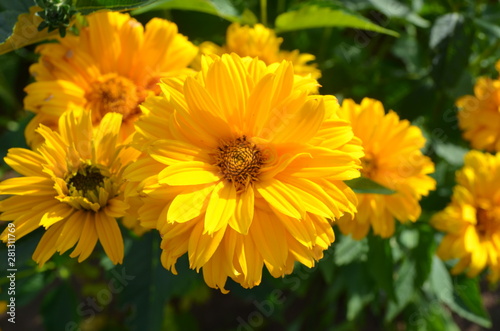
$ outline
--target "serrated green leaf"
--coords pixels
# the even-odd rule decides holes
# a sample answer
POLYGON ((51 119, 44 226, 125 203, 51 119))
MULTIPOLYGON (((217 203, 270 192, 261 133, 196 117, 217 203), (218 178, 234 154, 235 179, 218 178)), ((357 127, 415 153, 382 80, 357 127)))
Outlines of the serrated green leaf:
MULTIPOLYGON (((443 262, 439 258, 434 257, 431 271, 430 282, 431 287, 438 298, 457 314, 475 323, 487 328, 491 327, 492 323, 489 317, 482 307, 481 301, 476 298, 466 303, 460 298, 456 288, 455 288, 449 273, 443 262), (468 306, 472 302, 474 305, 479 303, 479 307, 472 308, 468 306)), ((478 288, 473 286, 473 284, 469 284, 464 287, 461 286, 458 288, 462 294, 478 296, 478 288)))
POLYGON ((313 5, 304 5, 299 9, 281 14, 276 18, 275 25, 276 33, 280 33, 304 29, 327 27, 339 27, 352 28, 372 31, 398 37, 398 33, 392 30, 381 27, 364 18, 340 9, 335 9, 313 5))
POLYGON ((229 0, 160 0, 148 6, 135 10, 132 14, 139 14, 154 10, 169 10, 173 9, 180 10, 184 10, 201 12, 220 17, 232 22, 239 22, 249 24, 253 24, 257 22, 255 15, 250 10, 246 10, 241 13, 237 10, 229 0))
POLYGON ((357 178, 345 181, 345 182, 355 193, 366 194, 381 194, 388 195, 396 193, 396 191, 387 188, 368 178, 364 177, 357 178))

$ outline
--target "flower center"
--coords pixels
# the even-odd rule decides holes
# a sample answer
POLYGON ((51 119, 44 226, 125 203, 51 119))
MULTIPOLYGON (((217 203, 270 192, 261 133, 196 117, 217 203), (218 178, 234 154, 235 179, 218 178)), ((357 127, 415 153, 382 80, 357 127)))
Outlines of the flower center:
POLYGON ((489 231, 492 225, 493 220, 490 218, 489 213, 487 210, 481 208, 477 208, 476 215, 476 230, 478 234, 482 237, 486 236, 487 234, 491 232, 492 231, 489 231))
POLYGON ((95 82, 91 85, 91 89, 86 93, 87 104, 87 108, 92 110, 94 124, 99 123, 102 118, 106 113, 113 112, 122 114, 124 122, 129 117, 140 114, 139 104, 146 98, 148 91, 140 88, 127 78, 111 73, 102 76, 95 82))
POLYGON ((222 174, 227 181, 232 182, 238 192, 244 191, 250 183, 256 181, 261 168, 265 161, 261 150, 257 148, 255 144, 248 142, 245 135, 230 142, 224 142, 219 146, 215 154, 216 164, 219 167, 222 174))
POLYGON ((374 159, 371 155, 367 153, 365 157, 361 158, 361 166, 362 164, 361 175, 364 177, 368 178, 372 178, 374 175, 377 169, 377 167, 376 163, 374 159))
POLYGON ((99 188, 103 186, 105 177, 101 174, 100 170, 94 167, 87 167, 81 169, 75 174, 70 177, 67 182, 70 195, 75 196, 81 196, 93 200, 94 197, 98 197, 99 193, 99 188))

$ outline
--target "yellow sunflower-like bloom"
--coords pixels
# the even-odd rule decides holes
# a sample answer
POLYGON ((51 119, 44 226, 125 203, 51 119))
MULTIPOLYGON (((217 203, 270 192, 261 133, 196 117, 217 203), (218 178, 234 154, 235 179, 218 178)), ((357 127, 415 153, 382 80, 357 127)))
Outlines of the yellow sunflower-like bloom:
POLYGON ((435 180, 428 176, 434 169, 434 165, 430 159, 422 154, 421 149, 426 144, 420 128, 411 125, 407 120, 401 120, 395 112, 391 111, 386 114, 382 103, 374 99, 364 98, 360 104, 356 104, 353 100, 348 99, 343 102, 338 116, 351 122, 355 136, 360 138, 366 155, 362 160, 362 175, 396 192, 391 195, 369 194, 357 194, 358 200, 358 212, 353 221, 344 216, 338 223, 341 231, 345 234, 352 234, 353 238, 360 239, 367 235, 371 227, 376 235, 386 238, 394 234, 395 226, 395 219, 401 222, 417 220, 421 212, 419 200, 431 190, 435 189, 435 180))
MULTIPOLYGON (((113 263, 121 263, 123 258, 123 240, 116 219, 125 215, 128 205, 124 203, 122 174, 124 167, 138 157, 139 151, 117 143, 122 122, 122 115, 115 113, 106 114, 97 128, 93 129, 90 113, 79 111, 63 113, 59 122, 60 134, 42 125, 37 131, 46 141, 35 151, 19 148, 11 148, 5 158, 6 163, 24 177, 10 178, 0 183, 0 194, 14 195, 0 202, 0 220, 7 221, 14 220, 16 240, 42 226, 46 230, 33 255, 33 259, 40 264, 44 264, 55 252, 64 253, 76 244, 70 256, 77 257, 79 262, 85 260, 92 252, 98 240, 113 263)), ((2 241, 8 241, 8 228, 1 235, 2 241)))
POLYGON ((310 268, 323 256, 323 252, 334 240, 334 234, 328 219, 337 219, 346 213, 354 214, 357 197, 343 181, 359 176, 360 159, 363 155, 359 140, 355 138, 349 123, 332 115, 339 107, 334 97, 308 95, 311 85, 317 84, 315 80, 293 75, 293 65, 289 62, 267 66, 260 60, 225 54, 220 57, 203 57, 201 73, 182 82, 174 79, 164 79, 161 87, 165 96, 148 99, 144 105, 143 115, 136 125, 135 144, 149 155, 128 167, 126 178, 137 183, 145 202, 138 214, 143 225, 157 228, 162 236, 162 265, 176 274, 175 264, 178 258, 187 252, 191 268, 199 271, 202 267, 205 281, 210 287, 224 289, 228 276, 248 289, 260 283, 264 264, 275 278, 292 272, 296 260, 310 268))
MULTIPOLYGON (((459 125, 463 132, 464 139, 470 141, 473 148, 478 149, 482 149, 493 152, 500 151, 500 80, 486 77, 480 77, 477 81, 474 90, 474 96, 470 95, 464 96, 460 98, 456 101, 456 105, 460 110, 458 113, 459 125)), ((500 73, 500 60, 497 64, 497 69, 500 73)))
POLYGON ((307 53, 301 53, 297 50, 291 51, 284 51, 280 50, 280 46, 284 38, 277 37, 274 31, 261 24, 257 24, 252 27, 248 26, 242 26, 238 23, 233 23, 228 27, 226 35, 226 44, 221 47, 211 42, 203 42, 200 46, 200 53, 207 55, 213 54, 220 55, 233 52, 241 56, 257 57, 268 65, 286 60, 293 63, 295 74, 311 77, 317 79, 321 77, 321 72, 317 69, 316 64, 307 64, 311 61, 315 61, 315 56, 307 53))
POLYGON ((27 96, 24 101, 25 108, 37 114, 26 129, 26 136, 30 146, 37 146, 43 139, 34 132, 40 123, 53 128, 57 129, 58 118, 69 109, 80 108, 91 111, 93 125, 98 125, 106 113, 113 112, 123 114, 123 123, 120 138, 125 139, 134 129, 133 124, 140 114, 139 104, 149 96, 160 93, 157 84, 162 77, 173 75, 185 75, 192 71, 186 67, 197 54, 197 48, 178 32, 176 24, 162 19, 152 19, 145 27, 127 14, 112 12, 99 12, 87 16, 88 26, 81 26, 79 36, 69 34, 64 38, 59 38, 57 43, 50 43, 39 46, 36 50, 41 56, 39 62, 31 66, 30 71, 37 81, 26 87, 27 96))
POLYGON ((489 281, 498 281, 500 269, 499 257, 500 253, 500 154, 492 155, 471 150, 465 157, 465 165, 456 175, 457 186, 455 186, 451 203, 442 211, 433 216, 431 223, 435 228, 446 233, 437 251, 438 256, 444 260, 459 259, 458 263, 452 268, 452 273, 457 274, 467 269, 467 276, 474 277, 489 266, 490 270, 489 281))

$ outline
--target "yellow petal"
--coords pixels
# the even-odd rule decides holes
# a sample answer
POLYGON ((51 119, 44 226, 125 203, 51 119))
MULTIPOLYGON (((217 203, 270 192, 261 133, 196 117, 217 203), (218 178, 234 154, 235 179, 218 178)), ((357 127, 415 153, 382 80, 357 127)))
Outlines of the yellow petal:
POLYGON ((122 237, 117 221, 113 218, 106 215, 102 213, 95 213, 95 225, 98 237, 101 244, 104 250, 110 259, 114 264, 121 263, 123 262, 124 246, 122 237))
POLYGON ((194 161, 189 162, 184 162, 175 164, 167 167, 158 174, 158 182, 161 184, 165 184, 178 186, 206 184, 215 182, 219 180, 218 172, 219 168, 202 162, 194 161))
POLYGON ((209 235, 221 229, 226 227, 231 216, 234 214, 236 206, 236 190, 233 184, 221 180, 214 188, 209 200, 206 212, 204 224, 204 233, 208 233, 209 235))
POLYGON ((167 215, 167 221, 172 222, 183 223, 189 221, 198 216, 206 209, 207 203, 207 199, 216 186, 212 184, 208 184, 204 187, 200 187, 198 186, 188 190, 186 193, 182 193, 176 196, 170 206, 167 215))

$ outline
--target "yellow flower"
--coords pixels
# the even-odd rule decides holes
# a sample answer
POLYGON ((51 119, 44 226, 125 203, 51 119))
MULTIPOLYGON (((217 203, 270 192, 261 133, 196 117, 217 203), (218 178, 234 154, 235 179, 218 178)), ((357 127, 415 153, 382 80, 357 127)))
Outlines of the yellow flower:
MULTIPOLYGON (((463 134, 464 139, 470 141, 473 148, 478 149, 482 149, 493 152, 500 151, 500 80, 486 77, 480 77, 477 81, 474 90, 474 96, 470 95, 464 96, 460 98, 456 101, 456 105, 459 109, 458 116, 460 128, 464 131, 463 134)), ((497 69, 500 73, 500 60, 497 64, 497 69)))
POLYGON ((257 57, 268 65, 274 63, 280 62, 284 60, 291 61, 293 64, 295 74, 306 76, 310 76, 315 79, 321 78, 321 72, 316 68, 316 64, 307 64, 311 61, 315 61, 315 56, 307 53, 301 53, 297 50, 291 51, 284 51, 280 50, 280 46, 284 38, 277 37, 274 31, 261 24, 257 24, 253 27, 247 26, 242 26, 238 23, 233 23, 228 27, 226 37, 226 44, 222 48, 210 42, 205 42, 200 45, 200 53, 207 55, 213 54, 220 55, 234 52, 242 57, 246 56, 257 57))
POLYGON ((174 23, 158 18, 152 19, 145 27, 127 14, 112 12, 99 12, 87 16, 88 26, 81 27, 79 36, 69 34, 64 38, 59 38, 57 43, 43 44, 36 49, 41 55, 40 60, 29 69, 37 81, 26 87, 27 96, 24 101, 25 108, 37 114, 27 127, 26 132, 28 142, 32 147, 44 140, 34 132, 40 123, 56 129, 58 118, 69 109, 82 108, 92 112, 92 123, 97 126, 107 112, 115 112, 123 115, 123 123, 121 131, 121 139, 125 139, 134 129, 133 124, 140 114, 139 104, 148 96, 160 93, 157 84, 162 77, 173 75, 182 75, 192 72, 187 66, 197 54, 197 48, 178 32, 177 27, 174 23))
POLYGON ((451 273, 458 274, 467 269, 467 276, 474 277, 489 266, 491 271, 489 276, 491 281, 498 281, 500 269, 499 257, 500 253, 500 154, 492 155, 471 150, 465 157, 464 167, 456 173, 457 186, 455 186, 451 203, 442 211, 433 216, 431 223, 435 228, 446 233, 439 246, 437 252, 438 256, 444 260, 453 259, 460 259, 453 269, 451 273))
MULTIPOLYGON (((6 163, 24 177, 11 178, 0 183, 0 194, 14 195, 0 202, 0 220, 7 221, 14 220, 16 240, 42 226, 46 230, 33 255, 33 259, 40 264, 44 264, 55 252, 64 253, 76 244, 75 248, 70 256, 77 257, 79 262, 85 260, 92 252, 98 240, 113 263, 121 263, 123 258, 123 242, 116 218, 123 217, 128 206, 124 203, 122 171, 125 166, 137 158, 139 151, 117 144, 122 120, 122 114, 110 113, 105 115, 97 128, 93 130, 90 113, 78 111, 64 113, 59 120, 60 134, 42 125, 37 131, 46 141, 35 151, 19 148, 10 149, 5 159, 6 163)), ((3 242, 8 240, 8 228, 0 235, 3 242)))
POLYGON ((358 239, 365 237, 372 226, 374 234, 386 238, 391 236, 394 232, 396 219, 401 222, 417 220, 421 212, 419 200, 431 190, 435 189, 435 180, 428 176, 434 169, 434 165, 428 157, 422 155, 421 149, 426 144, 420 128, 411 125, 407 120, 400 120, 397 114, 391 110, 386 115, 382 103, 374 99, 364 98, 359 105, 349 99, 343 101, 339 114, 340 117, 348 120, 352 123, 354 134, 361 139, 366 156, 362 159, 361 175, 397 192, 391 195, 369 194, 357 194, 358 200, 358 212, 353 221, 345 217, 338 222, 341 231, 345 234, 352 234, 353 238, 358 239))
POLYGON ((356 201, 354 193, 343 181, 359 176, 359 159, 364 154, 347 121, 330 118, 339 106, 335 97, 311 96, 307 92, 317 81, 294 76, 291 62, 267 66, 260 60, 225 54, 220 57, 203 57, 202 70, 196 77, 188 77, 184 84, 174 79, 164 79, 161 87, 166 96, 145 101, 144 114, 136 124, 135 144, 151 156, 129 166, 126 179, 139 182, 140 195, 144 196, 144 204, 139 211, 139 217, 145 226, 156 227, 162 235, 162 265, 175 273, 176 260, 187 252, 191 269, 203 270, 204 279, 209 286, 223 290, 228 276, 246 288, 259 285, 264 264, 275 278, 293 272, 295 260, 311 268, 323 256, 323 252, 334 240, 334 233, 328 219, 336 219, 347 213, 354 214, 356 201), (147 179, 136 175, 141 172, 148 175, 147 179))

